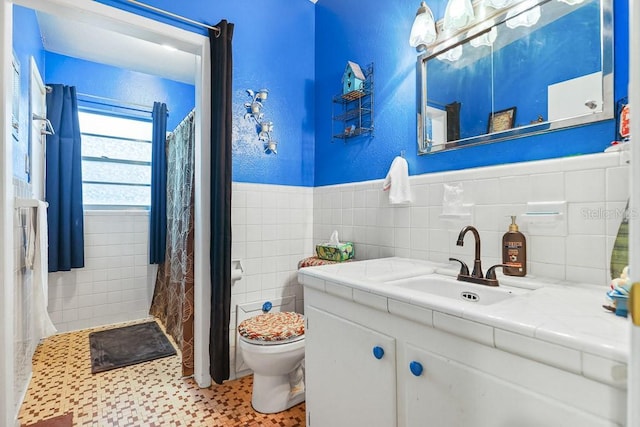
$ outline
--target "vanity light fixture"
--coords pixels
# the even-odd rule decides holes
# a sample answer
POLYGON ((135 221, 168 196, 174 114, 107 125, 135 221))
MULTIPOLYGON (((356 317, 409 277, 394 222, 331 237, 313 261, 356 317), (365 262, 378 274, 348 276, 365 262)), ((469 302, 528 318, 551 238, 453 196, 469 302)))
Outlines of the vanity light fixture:
POLYGON ((416 13, 416 16, 411 29, 409 42, 410 46, 415 47, 417 51, 422 51, 426 50, 426 46, 436 41, 437 35, 434 17, 432 12, 425 2, 426 1, 422 1, 416 13))
POLYGON ((247 112, 243 118, 254 121, 258 127, 258 139, 264 142, 264 149, 265 153, 272 153, 277 154, 277 141, 273 140, 271 136, 271 133, 273 129, 273 122, 263 120, 264 114, 262 110, 264 106, 263 103, 268 97, 268 89, 261 89, 256 92, 248 88, 247 92, 252 101, 244 103, 247 110, 247 112))
POLYGON ((540 6, 536 6, 528 10, 517 15, 513 14, 513 10, 507 13, 506 19, 506 23, 507 27, 513 29, 522 26, 527 27, 531 27, 535 25, 541 17, 541 10, 540 6))
POLYGON ((457 30, 465 27, 473 21, 475 17, 471 0, 449 0, 446 7, 443 24, 443 30, 457 30))

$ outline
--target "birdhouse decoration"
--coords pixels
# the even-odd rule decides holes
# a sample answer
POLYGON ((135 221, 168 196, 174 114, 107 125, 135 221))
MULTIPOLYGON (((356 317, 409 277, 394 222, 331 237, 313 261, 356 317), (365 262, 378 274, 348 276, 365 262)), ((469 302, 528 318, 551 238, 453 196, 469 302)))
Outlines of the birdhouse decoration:
POLYGON ((343 88, 343 95, 349 94, 355 91, 358 93, 363 91, 366 78, 361 68, 356 62, 348 61, 342 78, 343 88))

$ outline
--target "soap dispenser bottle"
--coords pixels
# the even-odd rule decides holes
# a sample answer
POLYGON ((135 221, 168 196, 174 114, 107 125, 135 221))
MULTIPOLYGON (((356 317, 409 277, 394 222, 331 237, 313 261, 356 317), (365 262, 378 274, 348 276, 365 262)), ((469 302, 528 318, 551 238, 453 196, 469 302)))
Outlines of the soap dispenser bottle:
POLYGON ((503 272, 505 275, 516 276, 526 276, 526 238, 519 230, 518 226, 515 221, 517 216, 511 216, 512 223, 509 226, 509 231, 504 234, 502 241, 502 262, 508 266, 503 268, 503 272))

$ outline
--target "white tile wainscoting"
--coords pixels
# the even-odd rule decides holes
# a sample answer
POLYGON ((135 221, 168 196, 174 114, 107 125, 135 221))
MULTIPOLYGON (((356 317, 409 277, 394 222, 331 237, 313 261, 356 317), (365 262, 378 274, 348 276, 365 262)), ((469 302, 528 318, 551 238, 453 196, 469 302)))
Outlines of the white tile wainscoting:
POLYGON ((313 188, 307 187, 288 186, 234 182, 232 190, 232 259, 241 259, 244 271, 242 278, 234 283, 232 288, 230 336, 231 354, 231 372, 235 374, 236 318, 236 309, 239 304, 275 300, 285 297, 295 297, 295 307, 298 312, 303 312, 303 296, 302 289, 297 280, 297 265, 300 260, 314 254, 313 237, 313 188))
POLYGON ((476 225, 481 237, 484 269, 501 261, 501 240, 510 223, 509 215, 522 215, 527 211, 527 202, 566 201, 566 235, 536 230, 519 216, 518 222, 527 239, 528 272, 532 275, 572 281, 605 284, 609 282, 609 258, 629 192, 628 152, 614 152, 428 174, 410 177, 414 203, 408 206, 389 206, 387 193, 382 191, 382 180, 314 188, 314 243, 326 241, 334 229, 339 231, 340 241, 354 241, 356 258, 363 259, 396 256, 444 262, 450 257, 461 258, 470 265, 473 261, 474 242, 471 236, 466 236, 464 247, 455 246, 459 231, 466 225, 476 225), (443 183, 462 183, 464 191, 464 204, 471 205, 471 219, 443 219, 443 183))
MULTIPOLYGON (((232 197, 232 259, 242 259, 244 274, 232 287, 230 342, 235 355, 236 305, 291 296, 295 296, 297 311, 303 311, 303 291, 296 278, 298 261, 314 253, 314 244, 326 241, 333 230, 338 230, 340 240, 354 241, 357 259, 399 256, 443 262, 453 255, 470 263, 473 258, 472 237, 466 237, 464 248, 454 244, 463 225, 474 224, 482 237, 482 260, 485 268, 500 261, 500 239, 509 226, 509 215, 525 213, 528 202, 567 201, 567 235, 539 235, 530 232, 528 224, 519 218, 519 225, 527 238, 528 266, 531 275, 574 281, 605 284, 609 279, 609 257, 628 194, 628 170, 625 153, 599 154, 421 175, 410 177, 414 203, 401 207, 390 206, 380 180, 315 188, 234 182, 232 197), (471 220, 446 220, 441 218, 444 183, 463 183, 465 203, 473 204, 471 220)), ((148 213, 141 211, 87 211, 85 215, 86 268, 50 275, 49 311, 60 332, 146 317, 149 308, 155 280, 155 268, 148 266, 148 213)))

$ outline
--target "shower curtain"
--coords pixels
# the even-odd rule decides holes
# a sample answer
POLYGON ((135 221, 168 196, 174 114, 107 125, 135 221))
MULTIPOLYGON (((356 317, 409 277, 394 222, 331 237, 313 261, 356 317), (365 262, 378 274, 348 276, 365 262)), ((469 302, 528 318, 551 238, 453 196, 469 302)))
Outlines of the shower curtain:
POLYGON ((167 198, 166 202, 167 226, 165 259, 163 263, 159 264, 150 313, 163 323, 167 331, 174 339, 182 354, 182 376, 193 375, 193 318, 194 276, 193 272, 194 250, 194 157, 195 135, 194 112, 192 111, 166 139, 167 169, 167 198))

